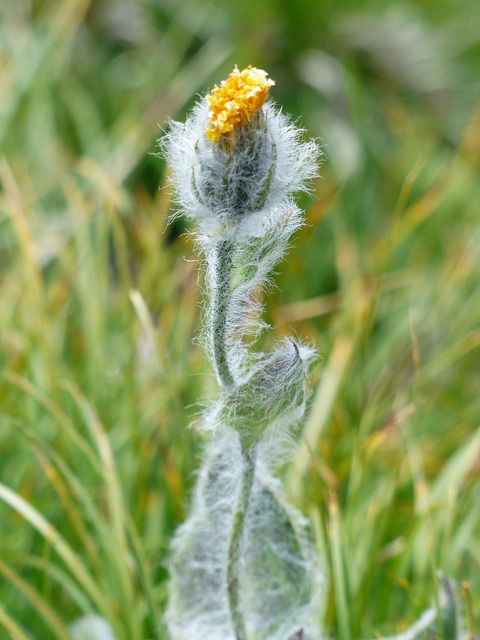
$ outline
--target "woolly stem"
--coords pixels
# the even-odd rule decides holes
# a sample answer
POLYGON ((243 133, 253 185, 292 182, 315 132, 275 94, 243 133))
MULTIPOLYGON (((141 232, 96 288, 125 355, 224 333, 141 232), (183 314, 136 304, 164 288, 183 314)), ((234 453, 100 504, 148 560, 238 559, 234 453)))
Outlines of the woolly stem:
POLYGON ((236 640, 246 640, 246 631, 242 613, 240 609, 239 586, 239 565, 241 548, 241 543, 246 513, 252 488, 255 473, 255 460, 254 453, 248 452, 243 454, 243 459, 244 465, 241 485, 233 517, 233 521, 228 549, 227 570, 228 600, 233 627, 236 640))
POLYGON ((227 351, 227 317, 231 294, 231 277, 233 261, 234 240, 222 240, 215 248, 215 286, 212 291, 212 335, 214 364, 219 384, 228 389, 234 388, 234 380, 228 364, 227 351))

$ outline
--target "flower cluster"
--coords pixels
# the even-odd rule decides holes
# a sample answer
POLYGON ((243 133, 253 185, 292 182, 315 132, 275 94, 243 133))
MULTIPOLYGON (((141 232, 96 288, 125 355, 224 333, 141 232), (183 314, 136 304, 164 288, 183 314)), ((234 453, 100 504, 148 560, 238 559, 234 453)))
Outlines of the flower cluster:
POLYGON ((167 133, 161 142, 164 153, 172 170, 172 178, 180 211, 193 218, 199 223, 201 232, 216 234, 239 226, 257 228, 259 221, 275 209, 279 218, 292 206, 290 196, 306 187, 309 181, 317 172, 318 145, 314 141, 304 142, 302 130, 294 126, 267 98, 269 88, 273 83, 264 71, 248 67, 242 71, 235 69, 230 76, 197 104, 185 123, 171 122, 167 133))
POLYGON ((209 109, 209 126, 205 132, 212 142, 217 142, 221 135, 229 135, 236 127, 251 120, 257 110, 262 107, 267 97, 269 88, 275 84, 273 80, 269 79, 265 71, 250 66, 240 72, 236 67, 226 80, 222 81, 220 85, 215 87, 207 98, 209 109))

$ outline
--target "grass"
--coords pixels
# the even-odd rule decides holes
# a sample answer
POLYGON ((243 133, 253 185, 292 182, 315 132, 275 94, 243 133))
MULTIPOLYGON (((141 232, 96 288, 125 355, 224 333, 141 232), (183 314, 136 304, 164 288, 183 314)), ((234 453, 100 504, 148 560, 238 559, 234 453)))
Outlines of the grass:
POLYGON ((83 0, 2 6, 1 34, 0 313, 0 625, 11 638, 68 639, 67 625, 83 612, 96 611, 109 619, 121 640, 165 638, 161 615, 166 597, 166 561, 170 534, 183 518, 202 439, 189 427, 201 398, 215 389, 195 335, 199 325, 197 256, 181 222, 166 225, 170 205, 163 164, 151 154, 167 116, 182 118, 195 95, 223 77, 235 62, 267 67, 277 84, 275 97, 325 143, 327 157, 304 227, 277 277, 279 288, 269 298, 266 313, 279 336, 294 331, 316 344, 322 356, 312 376, 313 392, 304 445, 286 473, 292 497, 312 518, 330 575, 326 620, 329 633, 344 640, 400 631, 416 618, 433 598, 439 569, 463 585, 463 601, 477 617, 480 606, 479 428, 480 266, 479 178, 480 120, 478 111, 480 52, 472 25, 478 23, 478 3, 363 3, 276 6, 266 1, 256 11, 247 3, 231 9, 195 2, 89 3, 83 0), (253 15, 258 16, 247 39, 236 31, 253 15), (399 35, 395 67, 389 55, 393 34, 399 35), (303 40, 293 26, 305 28, 303 40))

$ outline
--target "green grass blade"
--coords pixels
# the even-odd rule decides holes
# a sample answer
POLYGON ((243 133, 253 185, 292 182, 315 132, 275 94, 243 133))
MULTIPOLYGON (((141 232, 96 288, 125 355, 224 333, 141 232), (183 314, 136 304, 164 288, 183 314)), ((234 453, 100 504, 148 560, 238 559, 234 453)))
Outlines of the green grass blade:
POLYGON ((9 634, 9 640, 34 640, 31 636, 24 631, 19 625, 3 608, 0 603, 0 623, 9 634))
POLYGON ((0 573, 20 590, 33 605, 40 614, 59 640, 71 640, 71 637, 66 626, 57 613, 47 601, 15 571, 0 560, 0 573))
POLYGON ((21 496, 2 483, 0 483, 0 499, 25 518, 35 530, 39 532, 45 540, 49 542, 68 568, 82 586, 100 612, 109 619, 113 618, 107 594, 103 593, 91 575, 87 567, 66 541, 46 519, 21 496))
POLYGON ((140 623, 132 607, 134 599, 133 576, 129 570, 130 562, 130 552, 127 541, 126 530, 127 518, 124 505, 121 488, 117 473, 113 455, 107 435, 101 422, 94 410, 76 386, 69 383, 66 387, 82 412, 86 423, 95 442, 102 465, 103 477, 105 482, 108 510, 112 525, 112 532, 116 547, 116 552, 112 554, 121 588, 123 606, 126 614, 132 640, 140 637, 140 623))

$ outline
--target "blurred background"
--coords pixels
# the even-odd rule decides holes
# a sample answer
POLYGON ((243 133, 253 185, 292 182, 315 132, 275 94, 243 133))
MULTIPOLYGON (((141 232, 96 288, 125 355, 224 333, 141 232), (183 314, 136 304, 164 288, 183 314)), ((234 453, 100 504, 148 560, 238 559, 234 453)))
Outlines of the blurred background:
POLYGON ((202 438, 191 428, 204 398, 216 392, 209 368, 195 339, 199 328, 202 274, 187 224, 181 218, 168 225, 170 194, 157 142, 169 117, 181 120, 197 99, 238 65, 265 68, 276 83, 270 95, 323 146, 324 156, 314 198, 302 198, 308 220, 275 277, 278 287, 268 297, 265 314, 273 329, 262 341, 266 348, 274 337, 296 334, 316 345, 320 356, 311 376, 312 396, 306 431, 307 443, 285 474, 292 500, 310 517, 329 575, 325 621, 328 635, 344 640, 397 632, 407 627, 436 596, 439 570, 456 580, 470 631, 480 610, 480 210, 480 5, 477 0, 343 0, 245 0, 239 3, 199 0, 5 0, 0 5, 0 624, 10 638, 69 639, 67 625, 84 612, 98 612, 111 622, 120 640, 162 639, 169 538, 184 517, 202 446, 202 438))

